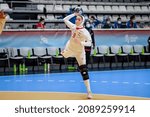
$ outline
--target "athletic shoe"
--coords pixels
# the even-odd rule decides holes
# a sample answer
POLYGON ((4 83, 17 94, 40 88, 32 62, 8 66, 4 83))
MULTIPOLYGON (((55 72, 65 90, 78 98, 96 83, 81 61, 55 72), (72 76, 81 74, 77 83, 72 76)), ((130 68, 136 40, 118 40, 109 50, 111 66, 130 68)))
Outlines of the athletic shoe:
POLYGON ((87 98, 90 99, 92 99, 92 93, 90 92, 87 93, 87 98))

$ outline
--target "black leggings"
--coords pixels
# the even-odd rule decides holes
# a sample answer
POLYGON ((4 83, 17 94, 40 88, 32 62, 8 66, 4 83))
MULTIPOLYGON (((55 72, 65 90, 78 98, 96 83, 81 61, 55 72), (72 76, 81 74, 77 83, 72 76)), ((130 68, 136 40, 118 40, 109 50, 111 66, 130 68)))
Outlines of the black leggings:
POLYGON ((91 47, 85 47, 86 59, 86 65, 88 65, 90 60, 91 51, 91 47))

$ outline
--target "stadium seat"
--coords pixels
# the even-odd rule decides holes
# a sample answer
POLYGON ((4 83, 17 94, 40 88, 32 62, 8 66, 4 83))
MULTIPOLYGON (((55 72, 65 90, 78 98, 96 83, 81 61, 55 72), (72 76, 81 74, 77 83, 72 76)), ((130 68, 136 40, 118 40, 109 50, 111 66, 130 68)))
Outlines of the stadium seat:
POLYGON ((55 15, 55 19, 63 19, 63 17, 60 13, 60 15, 56 14, 58 15, 55 15))
POLYGON ((133 6, 127 6, 127 11, 130 12, 134 12, 134 10, 133 6))
POLYGON ((55 23, 47 23, 46 26, 46 28, 51 29, 55 29, 55 23))
POLYGON ((103 15, 97 15, 97 17, 101 22, 103 19, 103 15))
MULTIPOLYGON (((91 53, 92 61, 92 65, 96 60, 98 64, 98 69, 101 61, 104 65, 105 68, 105 58, 104 57, 106 53, 107 55, 107 51, 109 47, 105 45, 101 45, 101 46, 96 47, 94 51, 93 49, 91 53), (97 53, 94 52, 95 50, 96 52, 97 53)), ((93 68, 93 65, 92 66, 93 68)))
POLYGON ((38 57, 37 56, 33 56, 33 53, 32 48, 27 47, 23 47, 19 49, 20 51, 20 55, 24 58, 24 62, 22 62, 26 65, 24 66, 32 66, 32 71, 34 71, 34 68, 37 64, 38 66, 38 57))
POLYGON ((19 49, 15 48, 11 48, 10 52, 11 50, 10 54, 11 52, 10 59, 10 63, 12 67, 15 63, 18 68, 18 72, 19 70, 19 65, 24 63, 24 59, 20 54, 20 53, 19 49))
POLYGON ((4 67, 4 73, 6 71, 6 67, 9 67, 10 68, 9 56, 8 52, 6 48, 0 48, 0 66, 3 67, 4 67))
POLYGON ((94 6, 96 5, 89 5, 89 11, 97 11, 96 7, 94 6))
POLYGON ((104 7, 99 5, 97 5, 97 11, 104 11, 104 7))
POLYGON ((121 47, 121 51, 117 54, 117 58, 118 62, 121 62, 122 64, 122 69, 124 66, 124 62, 127 62, 129 67, 129 55, 131 51, 131 49, 134 47, 130 45, 124 45, 121 47))
POLYGON ((104 6, 105 11, 110 11, 108 12, 112 11, 111 6, 104 6))
MULTIPOLYGON (((62 65, 65 64, 65 60, 64 60, 64 57, 60 54, 61 50, 58 47, 49 47, 47 48, 47 52, 49 56, 52 56, 52 66, 53 64, 59 64, 59 70, 61 71, 62 69, 62 65)), ((53 67, 53 66, 52 67, 53 67)))
POLYGON ((48 11, 53 11, 54 9, 54 5, 46 5, 47 12, 48 11))
POLYGON ((112 21, 117 21, 117 18, 120 16, 116 15, 112 15, 112 21))
POLYGON ((82 8, 84 12, 89 11, 88 7, 86 6, 88 5, 81 5, 80 7, 82 8))
POLYGON ((149 12, 150 9, 146 6, 141 6, 142 11, 145 12, 143 11, 148 12, 149 12))
POLYGON ((58 23, 59 29, 65 29, 66 27, 67 26, 63 23, 59 23, 59 25, 58 23))
POLYGON ((139 6, 134 6, 135 12, 140 12, 141 11, 141 7, 139 6))
POLYGON ((45 19, 45 15, 43 14, 38 14, 37 19, 39 20, 41 17, 45 19))
POLYGON ((55 18, 53 14, 48 14, 47 17, 48 20, 54 20, 55 18))
POLYGON ((142 22, 142 19, 140 15, 136 15, 136 21, 140 22, 141 20, 142 22))
POLYGON ((127 19, 126 15, 120 15, 121 18, 124 23, 125 21, 126 23, 127 19))
POLYGON ((55 5, 54 8, 54 10, 58 11, 62 11, 63 10, 62 5, 55 5))
POLYGON ((141 62, 144 62, 144 66, 147 67, 147 62, 149 62, 150 60, 150 54, 148 50, 148 46, 145 46, 143 47, 144 51, 140 54, 141 62))
POLYGON ((38 10, 43 11, 43 8, 46 6, 42 4, 38 4, 37 7, 38 10))
POLYGON ((48 55, 45 47, 35 47, 34 49, 33 47, 34 55, 35 56, 39 57, 38 58, 38 66, 43 65, 46 63, 47 63, 51 64, 52 62, 52 56, 48 55))
POLYGON ((63 9, 66 11, 70 11, 68 10, 72 7, 69 5, 63 5, 63 9))
POLYGON ((79 5, 72 4, 72 8, 74 8, 78 6, 79 5))
POLYGON ((141 62, 140 55, 142 53, 143 45, 134 45, 133 48, 133 53, 132 51, 129 55, 129 61, 133 61, 133 65, 135 68, 135 63, 138 62, 142 63, 141 62))
POLYGON ((119 49, 122 47, 118 45, 113 45, 107 50, 107 54, 105 56, 105 61, 106 61, 110 63, 109 67, 112 68, 112 63, 115 62, 117 68, 117 55, 119 51, 119 49))
POLYGON ((142 20, 145 21, 149 21, 148 15, 142 15, 142 20))
POLYGON ((119 11, 119 6, 117 4, 116 6, 112 6, 112 11, 119 11))
POLYGON ((123 12, 127 11, 126 7, 121 5, 119 7, 119 11, 123 11, 123 12))

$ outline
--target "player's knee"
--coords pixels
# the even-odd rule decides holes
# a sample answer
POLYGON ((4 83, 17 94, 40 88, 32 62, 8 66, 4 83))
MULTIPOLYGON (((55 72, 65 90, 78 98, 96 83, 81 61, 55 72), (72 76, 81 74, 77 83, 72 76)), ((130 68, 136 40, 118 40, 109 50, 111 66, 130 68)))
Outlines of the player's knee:
POLYGON ((81 65, 80 67, 79 65, 80 72, 83 78, 83 80, 88 80, 89 79, 88 70, 86 65, 81 65))

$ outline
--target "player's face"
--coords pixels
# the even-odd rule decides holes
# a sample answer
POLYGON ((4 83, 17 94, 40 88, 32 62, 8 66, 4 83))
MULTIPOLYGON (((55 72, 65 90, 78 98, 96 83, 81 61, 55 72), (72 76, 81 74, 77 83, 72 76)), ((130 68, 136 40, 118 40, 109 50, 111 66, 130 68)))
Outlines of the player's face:
POLYGON ((76 22, 75 22, 78 27, 82 22, 83 20, 81 16, 77 16, 76 18, 76 22))

